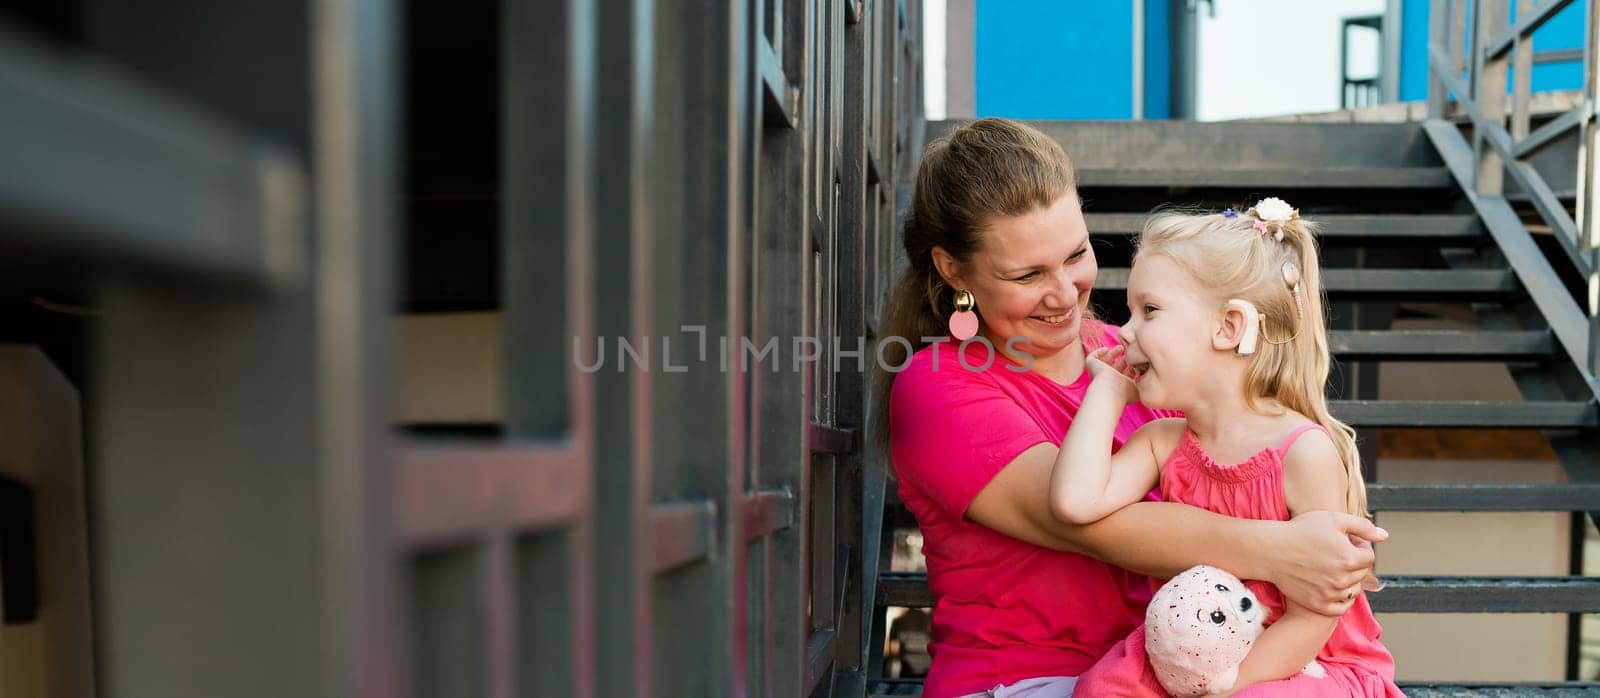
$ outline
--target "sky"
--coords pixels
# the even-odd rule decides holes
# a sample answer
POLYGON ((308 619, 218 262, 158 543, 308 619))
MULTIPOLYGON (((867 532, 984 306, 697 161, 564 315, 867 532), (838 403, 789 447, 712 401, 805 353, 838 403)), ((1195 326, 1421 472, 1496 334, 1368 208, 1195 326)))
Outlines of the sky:
MULTIPOLYGON (((1339 109, 1339 28, 1344 17, 1384 14, 1385 0, 1216 0, 1216 19, 1201 11, 1196 109, 1199 120, 1215 120, 1298 113, 1333 111, 1339 109)), ((1371 31, 1351 31, 1352 72, 1358 76, 1376 76, 1379 46, 1371 31)))
MULTIPOLYGON (((1197 117, 1203 121, 1338 110, 1339 76, 1339 27, 1343 17, 1384 13, 1385 0, 1215 0, 1216 18, 1211 18, 1202 9, 1199 40, 1197 117)), ((944 52, 945 43, 944 0, 924 0, 925 111, 929 120, 945 117, 944 52)), ((1369 32, 1352 31, 1352 69, 1356 75, 1376 75, 1379 45, 1369 32)))

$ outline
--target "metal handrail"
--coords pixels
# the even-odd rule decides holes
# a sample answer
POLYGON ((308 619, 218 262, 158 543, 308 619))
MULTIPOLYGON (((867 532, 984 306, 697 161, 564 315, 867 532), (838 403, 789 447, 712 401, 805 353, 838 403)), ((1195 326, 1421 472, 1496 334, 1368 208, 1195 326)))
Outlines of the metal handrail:
MULTIPOLYGON (((1597 77, 1596 1, 1585 3, 1586 21, 1585 44, 1580 56, 1584 67, 1584 99, 1577 107, 1534 130, 1531 126, 1531 68, 1536 59, 1531 35, 1572 1, 1548 0, 1535 7, 1533 0, 1515 0, 1517 22, 1511 23, 1512 0, 1433 0, 1430 15, 1429 68, 1429 118, 1443 120, 1452 101, 1454 115, 1465 116, 1472 126, 1472 149, 1476 162, 1469 179, 1474 196, 1503 197, 1504 178, 1508 175, 1525 192, 1569 261, 1587 281, 1587 334, 1563 338, 1585 379, 1600 392, 1595 376, 1600 373, 1600 249, 1600 226, 1593 221, 1600 208, 1595 172, 1600 144, 1600 126, 1594 117, 1600 100, 1600 81, 1597 77), (1550 184, 1528 161, 1534 154, 1574 129, 1580 132, 1579 163, 1576 179, 1576 216, 1572 215, 1550 184)), ((1565 298, 1544 298, 1542 303, 1571 301, 1565 298)))

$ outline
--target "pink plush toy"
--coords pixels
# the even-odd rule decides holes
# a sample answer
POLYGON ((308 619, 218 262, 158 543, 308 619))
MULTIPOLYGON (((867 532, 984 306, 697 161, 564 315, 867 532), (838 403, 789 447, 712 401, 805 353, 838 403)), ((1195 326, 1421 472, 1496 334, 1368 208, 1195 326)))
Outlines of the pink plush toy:
MULTIPOLYGON (((1254 595, 1236 577, 1220 569, 1203 565, 1191 568, 1168 581, 1152 598, 1146 613, 1146 651, 1158 679, 1168 693, 1182 697, 1221 693, 1231 690, 1238 676, 1239 666, 1263 630, 1266 610, 1254 595)), ((1306 668, 1306 674, 1323 676, 1322 667, 1313 660, 1306 668)))

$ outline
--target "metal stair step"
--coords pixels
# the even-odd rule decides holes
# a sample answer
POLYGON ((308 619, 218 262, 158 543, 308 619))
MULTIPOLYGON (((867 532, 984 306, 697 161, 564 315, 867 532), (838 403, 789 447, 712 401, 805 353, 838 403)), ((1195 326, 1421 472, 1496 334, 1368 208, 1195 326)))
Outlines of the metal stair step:
POLYGON ((915 572, 881 572, 876 583, 876 602, 878 606, 929 607, 934 602, 927 586, 925 573, 915 572))
POLYGON ((1369 483, 1367 487, 1369 509, 1376 511, 1437 511, 1460 512, 1542 511, 1583 511, 1600 510, 1600 485, 1590 484, 1401 484, 1369 483))
MULTIPOLYGON (((1600 611, 1600 579, 1585 577, 1467 577, 1383 575, 1384 590, 1369 593, 1368 598, 1374 610, 1382 612, 1437 613, 1586 613, 1600 611)), ((877 606, 927 607, 933 604, 924 573, 882 573, 877 584, 877 606)))
MULTIPOLYGON (((1398 684, 1409 698, 1581 698, 1600 697, 1600 682, 1581 681, 1478 683, 1449 684, 1409 682, 1402 681, 1398 684)), ((921 680, 891 679, 870 681, 866 692, 867 698, 890 698, 896 696, 914 696, 922 694, 921 680)))
POLYGON ((918 696, 922 694, 923 684, 922 679, 871 679, 868 683, 866 694, 867 698, 887 698, 895 696, 918 696))
MULTIPOLYGON (((1330 296, 1345 300, 1404 298, 1418 300, 1424 297, 1433 299, 1498 297, 1518 292, 1520 285, 1510 270, 1367 269, 1332 268, 1322 270, 1322 284, 1330 296)), ((1097 289, 1125 291, 1130 269, 1119 267, 1100 269, 1096 284, 1097 289)))
POLYGON ((1343 360, 1465 360, 1478 361, 1501 360, 1529 360, 1554 356, 1556 349, 1555 341, 1549 331, 1431 330, 1334 330, 1329 332, 1330 351, 1343 360))
POLYGON ((1292 188, 1371 189, 1441 189, 1456 186, 1449 171, 1441 166, 1389 167, 1325 167, 1303 168, 1262 167, 1194 168, 1078 167, 1076 177, 1082 188, 1141 187, 1269 188, 1276 191, 1292 188))
POLYGON ((1368 596, 1375 611, 1386 612, 1431 613, 1588 613, 1600 611, 1600 579, 1589 577, 1495 577, 1397 576, 1381 575, 1385 588, 1368 596))
POLYGON ((1400 682, 1401 690, 1408 696, 1414 698, 1575 698, 1600 696, 1600 682, 1586 682, 1582 681, 1564 682, 1552 682, 1443 684, 1432 684, 1400 682))
MULTIPOLYGON (((1483 237, 1486 233, 1476 215, 1438 214, 1416 215, 1346 214, 1326 214, 1310 216, 1319 224, 1318 237, 1327 240, 1347 241, 1404 240, 1418 240, 1441 245, 1466 243, 1483 237)), ((1089 213, 1085 216, 1091 236, 1100 237, 1125 237, 1138 234, 1149 214, 1143 213, 1089 213)))
POLYGON ((1355 427, 1454 428, 1488 427, 1557 429, 1592 427, 1597 426, 1596 406, 1591 402, 1496 402, 1450 401, 1330 400, 1330 409, 1337 418, 1355 427))

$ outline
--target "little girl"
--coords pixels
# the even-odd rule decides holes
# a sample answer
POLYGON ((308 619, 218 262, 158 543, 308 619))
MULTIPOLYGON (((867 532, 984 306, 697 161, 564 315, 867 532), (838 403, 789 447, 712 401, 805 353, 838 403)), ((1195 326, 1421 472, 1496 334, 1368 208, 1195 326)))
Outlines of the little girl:
MULTIPOLYGON (((1124 347, 1103 349, 1090 354, 1091 383, 1056 460, 1049 491, 1053 513, 1068 523, 1090 523, 1142 498, 1159 482, 1162 498, 1241 518, 1284 520, 1310 510, 1331 510, 1366 516, 1365 492, 1353 430, 1329 415, 1324 389, 1330 366, 1313 226, 1280 199, 1269 197, 1241 216, 1231 209, 1211 215, 1157 214, 1145 224, 1126 289, 1131 318, 1119 331, 1124 347), (1148 422, 1113 455, 1112 434, 1124 406, 1136 400, 1154 408, 1181 410, 1185 418, 1148 422)), ((1359 586, 1349 590, 1353 603, 1343 617, 1327 617, 1287 601, 1270 583, 1246 583, 1268 609, 1268 626, 1242 664, 1234 690, 1241 696, 1403 696, 1395 684, 1393 658, 1379 641, 1381 631, 1359 586), (1326 676, 1300 672, 1315 658, 1326 676)), ((1078 696, 1164 695, 1146 659, 1142 626, 1078 680, 1078 696)))

